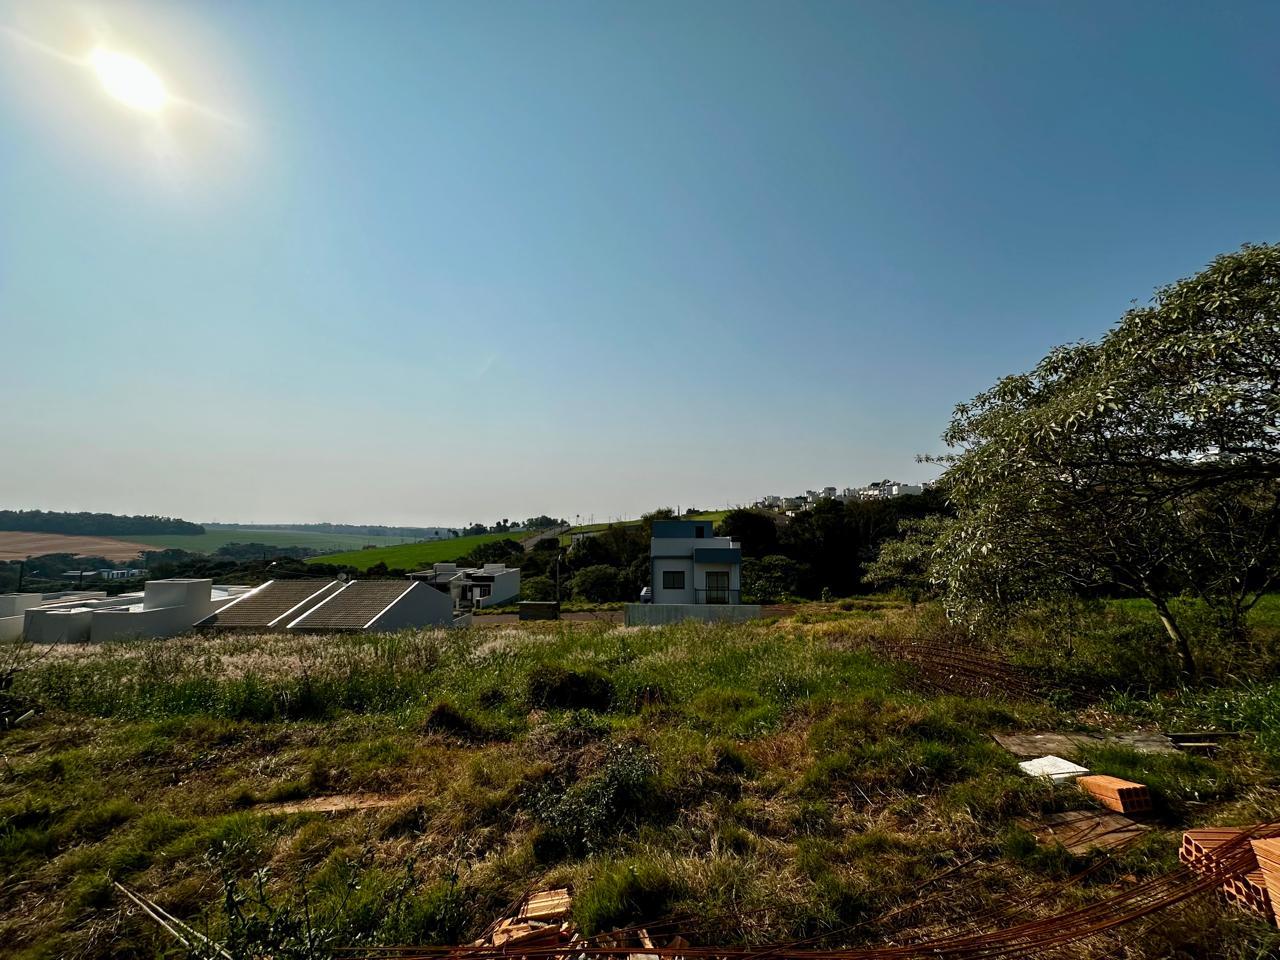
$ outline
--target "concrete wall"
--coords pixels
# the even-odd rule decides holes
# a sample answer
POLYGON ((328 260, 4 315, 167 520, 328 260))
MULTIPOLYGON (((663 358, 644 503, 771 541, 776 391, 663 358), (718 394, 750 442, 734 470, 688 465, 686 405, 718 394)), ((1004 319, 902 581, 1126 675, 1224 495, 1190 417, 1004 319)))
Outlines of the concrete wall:
POLYGON ((676 623, 689 619, 707 622, 739 622, 760 618, 761 606, 753 604, 677 604, 655 603, 651 604, 625 604, 624 609, 624 623, 628 626, 655 626, 676 623))
POLYGON ((43 602, 43 594, 36 593, 0 594, 0 618, 21 617, 27 609, 37 606, 43 602))
POLYGON ((89 639, 91 619, 94 611, 87 609, 37 609, 28 610, 25 615, 24 636, 29 642, 50 644, 83 642, 89 639))
POLYGON ((394 603, 368 626, 367 630, 382 632, 424 626, 449 626, 453 624, 453 603, 450 595, 419 582, 413 582, 407 593, 394 603))
POLYGON ((171 579, 146 582, 141 609, 135 608, 94 610, 91 620, 90 640, 98 642, 133 636, 148 637, 168 636, 185 631, 214 612, 215 606, 211 599, 212 579, 171 579))
POLYGON ((25 621, 25 615, 0 617, 0 642, 6 642, 19 639, 23 633, 25 621))

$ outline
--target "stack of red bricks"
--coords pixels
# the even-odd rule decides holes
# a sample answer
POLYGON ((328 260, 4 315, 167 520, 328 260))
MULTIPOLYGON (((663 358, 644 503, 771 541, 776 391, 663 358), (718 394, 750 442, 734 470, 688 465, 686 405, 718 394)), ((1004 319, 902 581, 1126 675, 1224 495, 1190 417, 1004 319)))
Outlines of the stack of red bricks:
POLYGON ((1105 775, 1089 775, 1076 778, 1076 783, 1105 807, 1114 811, 1126 814, 1148 812, 1152 810, 1152 803, 1148 789, 1145 785, 1105 775))
POLYGON ((1221 892, 1228 902, 1268 922, 1274 922, 1277 915, 1276 905, 1280 903, 1280 840, 1255 840, 1252 847, 1244 848, 1238 841, 1253 828, 1207 827, 1184 832, 1179 858, 1197 873, 1207 874, 1219 865, 1214 853, 1226 845, 1235 842, 1240 854, 1249 849, 1249 854, 1239 871, 1223 880, 1221 892), (1257 844, 1263 844, 1267 857, 1274 848, 1275 866, 1269 867, 1257 854, 1257 844), (1266 881, 1269 868, 1273 877, 1274 893, 1270 893, 1266 881))
POLYGON ((1280 926, 1280 837, 1269 839, 1256 839, 1252 841, 1252 848, 1259 866, 1259 873, 1268 898, 1270 909, 1280 926))

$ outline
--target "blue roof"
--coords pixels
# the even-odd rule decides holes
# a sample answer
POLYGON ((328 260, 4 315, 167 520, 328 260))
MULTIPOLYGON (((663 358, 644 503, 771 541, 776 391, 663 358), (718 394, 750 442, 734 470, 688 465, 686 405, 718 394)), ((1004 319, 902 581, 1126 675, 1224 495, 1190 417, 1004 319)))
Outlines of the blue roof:
POLYGON ((685 520, 665 519, 654 521, 652 527, 652 536, 656 538, 694 538, 698 536, 697 530, 700 526, 703 530, 702 537, 712 537, 713 522, 709 520, 685 520))

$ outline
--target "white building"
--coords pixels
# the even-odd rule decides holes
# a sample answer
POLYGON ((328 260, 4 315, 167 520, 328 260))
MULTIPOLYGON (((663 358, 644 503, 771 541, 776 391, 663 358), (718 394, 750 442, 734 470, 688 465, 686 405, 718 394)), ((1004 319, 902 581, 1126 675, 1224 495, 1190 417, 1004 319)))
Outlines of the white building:
POLYGON ((138 636, 161 637, 183 632, 251 589, 239 586, 215 586, 209 579, 170 579, 147 582, 143 591, 109 597, 99 592, 74 592, 46 597, 36 594, 16 594, 0 597, 0 638, 23 636, 30 641, 40 643, 101 642, 121 637, 138 636))
POLYGON ((268 581, 197 624, 200 629, 246 631, 387 631, 430 626, 462 626, 470 623, 470 611, 458 611, 450 593, 413 580, 369 580, 351 581, 305 579, 268 581))
POLYGON ((755 618, 761 613, 758 605, 742 605, 740 596, 741 546, 730 538, 713 536, 711 520, 672 520, 653 521, 651 545, 651 576, 652 604, 628 604, 625 609, 625 621, 628 625, 657 624, 692 618, 710 620, 755 618))
POLYGON ((427 585, 452 597, 456 610, 467 612, 474 608, 490 607, 519 598, 520 592, 520 569, 508 568, 502 563, 487 564, 478 568, 460 568, 453 562, 435 563, 431 569, 408 574, 410 579, 427 585))
POLYGON ((452 599, 449 595, 418 581, 356 581, 335 592, 286 625, 288 629, 331 632, 350 630, 385 632, 430 625, 454 626, 469 622, 470 616, 465 614, 459 623, 452 599))

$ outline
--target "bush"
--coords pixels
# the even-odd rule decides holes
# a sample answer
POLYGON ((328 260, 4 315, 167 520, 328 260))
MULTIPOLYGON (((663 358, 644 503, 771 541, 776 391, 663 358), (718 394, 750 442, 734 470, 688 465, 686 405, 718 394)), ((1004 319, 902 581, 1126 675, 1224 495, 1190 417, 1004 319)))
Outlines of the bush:
POLYGON ((575 574, 572 580, 572 588, 574 596, 594 602, 605 602, 623 599, 623 590, 618 570, 608 565, 597 564, 586 567, 575 574))
POLYGON ((614 686, 609 677, 595 670, 575 670, 552 664, 543 664, 533 669, 529 675, 527 685, 528 699, 532 706, 546 708, 586 708, 596 710, 606 710, 613 700, 614 686))
POLYGON ((630 743, 615 743, 611 747, 600 769, 588 778, 565 789, 563 784, 543 783, 529 805, 543 829, 535 840, 535 853, 544 861, 567 854, 575 855, 600 849, 606 841, 637 822, 642 814, 655 812, 664 806, 655 799, 657 763, 651 753, 642 745, 630 743))
POLYGON ((556 597, 556 589, 554 581, 544 576, 535 576, 522 581, 521 598, 525 600, 536 601, 554 601, 556 597))

